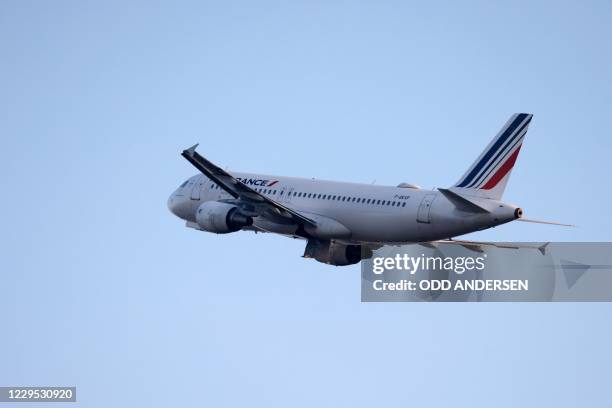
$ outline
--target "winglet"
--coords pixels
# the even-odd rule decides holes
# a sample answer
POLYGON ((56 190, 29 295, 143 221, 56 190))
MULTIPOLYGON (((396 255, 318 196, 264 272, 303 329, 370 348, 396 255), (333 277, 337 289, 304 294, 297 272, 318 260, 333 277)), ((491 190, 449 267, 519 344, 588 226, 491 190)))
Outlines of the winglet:
POLYGON ((185 154, 191 155, 190 156, 194 154, 196 149, 199 145, 199 143, 196 143, 196 144, 189 148, 183 151, 184 155, 185 154))
POLYGON ((546 248, 549 244, 549 242, 547 242, 545 243, 539 247, 538 248, 538 249, 542 255, 546 255, 546 248))

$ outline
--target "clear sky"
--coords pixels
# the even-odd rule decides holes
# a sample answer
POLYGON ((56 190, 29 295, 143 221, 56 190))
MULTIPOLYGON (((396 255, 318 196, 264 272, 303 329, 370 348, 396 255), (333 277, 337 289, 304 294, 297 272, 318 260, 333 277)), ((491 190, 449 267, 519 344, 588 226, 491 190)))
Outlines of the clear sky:
POLYGON ((76 385, 82 407, 370 406, 536 407, 611 406, 609 379, 612 373, 610 304, 360 304, 360 267, 335 268, 300 258, 305 243, 276 236, 242 233, 220 236, 189 230, 165 208, 168 195, 195 170, 178 153, 198 141, 202 155, 229 169, 383 184, 416 183, 428 188, 449 186, 456 181, 513 112, 533 112, 534 119, 504 197, 524 208, 526 216, 579 224, 577 229, 517 223, 470 236, 479 240, 610 241, 612 224, 609 214, 612 89, 612 13, 609 2, 404 2, 398 1, 118 2, 4 1, 0 3, 0 85, 1 275, 0 385, 76 385))

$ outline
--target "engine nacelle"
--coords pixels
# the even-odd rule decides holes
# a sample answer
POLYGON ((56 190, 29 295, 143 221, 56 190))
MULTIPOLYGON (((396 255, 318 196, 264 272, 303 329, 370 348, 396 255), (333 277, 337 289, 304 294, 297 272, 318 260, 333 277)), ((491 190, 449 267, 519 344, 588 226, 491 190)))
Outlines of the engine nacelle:
POLYGON ((241 213, 237 207, 232 204, 214 201, 208 201, 199 206, 196 213, 196 221, 199 227, 206 231, 220 234, 233 232, 237 231, 246 226, 253 225, 253 219, 241 213))
POLYGON ((305 250, 304 257, 313 258, 320 262, 332 265, 341 266, 351 265, 358 263, 362 260, 371 256, 371 251, 368 250, 362 255, 362 245, 347 245, 329 241, 323 241, 311 239, 308 242, 305 250))

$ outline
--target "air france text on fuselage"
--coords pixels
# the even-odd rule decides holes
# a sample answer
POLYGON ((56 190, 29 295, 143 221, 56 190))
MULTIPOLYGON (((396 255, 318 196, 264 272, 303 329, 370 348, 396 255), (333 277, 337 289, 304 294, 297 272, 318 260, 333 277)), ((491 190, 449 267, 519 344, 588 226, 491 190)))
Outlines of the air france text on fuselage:
POLYGON ((278 183, 278 180, 257 179, 253 178, 246 178, 236 177, 239 181, 246 185, 249 185, 265 187, 270 187, 278 183))

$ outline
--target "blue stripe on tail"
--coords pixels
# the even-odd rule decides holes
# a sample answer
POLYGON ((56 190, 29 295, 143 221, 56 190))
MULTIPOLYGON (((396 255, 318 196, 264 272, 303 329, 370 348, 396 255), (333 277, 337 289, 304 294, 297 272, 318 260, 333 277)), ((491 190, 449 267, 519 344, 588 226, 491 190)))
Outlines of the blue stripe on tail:
POLYGON ((480 171, 490 159, 504 143, 514 132, 519 125, 524 121, 528 114, 521 113, 517 117, 506 130, 499 138, 467 176, 457 187, 465 187, 469 185, 480 171))
POLYGON ((486 179, 489 175, 499 163, 503 162, 508 153, 514 148, 516 144, 514 142, 519 140, 524 132, 525 128, 530 124, 531 119, 527 119, 520 127, 508 141, 497 153, 493 159, 477 177, 475 177, 474 181, 467 186, 467 188, 473 188, 486 179), (504 158, 498 160, 503 154, 504 158))

